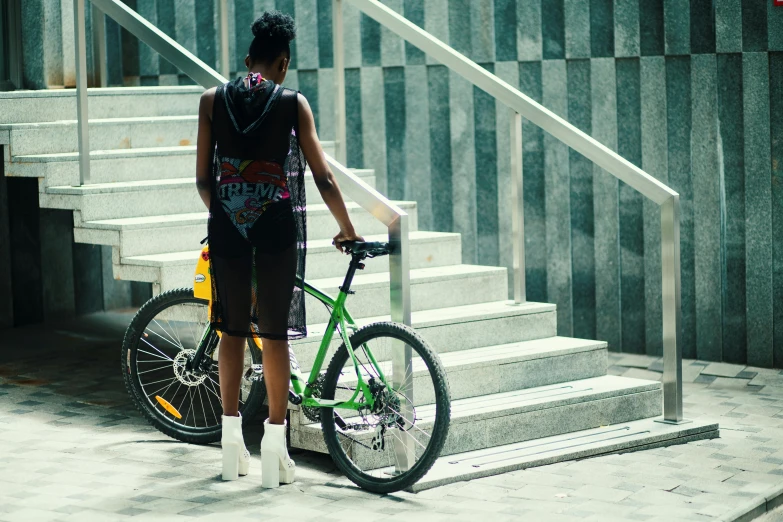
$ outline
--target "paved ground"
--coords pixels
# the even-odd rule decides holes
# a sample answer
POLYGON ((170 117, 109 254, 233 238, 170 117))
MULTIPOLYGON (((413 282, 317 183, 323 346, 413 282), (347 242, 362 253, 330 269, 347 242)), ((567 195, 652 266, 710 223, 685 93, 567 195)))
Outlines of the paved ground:
MULTIPOLYGON (((259 459, 249 477, 235 482, 219 481, 219 447, 186 445, 164 437, 145 423, 130 405, 119 373, 119 344, 129 316, 121 314, 98 314, 71 324, 4 330, 0 344, 0 521, 185 520, 280 520, 301 517, 313 522, 344 519, 358 513, 368 519, 473 521, 491 516, 493 522, 524 519, 534 521, 692 521, 733 520, 753 509, 742 521, 759 515, 778 504, 765 501, 783 491, 783 376, 780 371, 692 361, 685 362, 685 412, 690 418, 705 417, 720 421, 722 438, 667 448, 554 465, 438 488, 414 495, 405 493, 381 496, 358 490, 336 472, 328 457, 311 454, 296 454, 299 470, 297 483, 272 491, 260 489, 259 459)), ((610 373, 660 379, 661 362, 649 357, 612 355, 610 373)), ((260 435, 256 425, 246 434, 252 451, 257 454, 260 435)), ((764 521, 783 520, 782 513, 770 513, 764 521)))

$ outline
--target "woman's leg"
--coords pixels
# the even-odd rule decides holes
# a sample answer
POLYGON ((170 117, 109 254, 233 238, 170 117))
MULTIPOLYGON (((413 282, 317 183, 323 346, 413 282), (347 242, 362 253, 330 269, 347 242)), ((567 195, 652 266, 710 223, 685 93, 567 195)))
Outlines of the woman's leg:
POLYGON ((263 348, 263 358, 264 378, 266 386, 269 406, 269 423, 274 424, 283 424, 286 416, 288 401, 288 394, 290 378, 290 365, 287 341, 264 339, 262 340, 263 348))
POLYGON ((251 303, 251 267, 252 259, 251 255, 235 258, 224 258, 213 255, 211 262, 216 292, 217 302, 212 305, 223 330, 219 346, 218 365, 221 397, 225 416, 237 416, 240 387, 244 366, 244 352, 247 338, 240 335, 250 331, 251 303), (233 332, 239 335, 228 335, 233 332))
POLYGON ((219 373, 220 391, 223 407, 223 416, 238 416, 239 395, 241 380, 244 368, 244 354, 246 338, 242 337, 231 336, 223 334, 220 341, 218 367, 219 373))

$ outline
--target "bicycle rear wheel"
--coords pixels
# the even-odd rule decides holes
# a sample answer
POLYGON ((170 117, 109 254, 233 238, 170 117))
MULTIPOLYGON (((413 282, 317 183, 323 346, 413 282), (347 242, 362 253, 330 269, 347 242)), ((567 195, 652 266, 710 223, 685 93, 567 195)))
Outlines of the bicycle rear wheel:
MULTIPOLYGON (((222 404, 220 394, 217 357, 205 357, 202 367, 191 372, 186 371, 187 360, 192 357, 209 325, 208 302, 194 297, 191 288, 181 288, 164 293, 148 301, 137 313, 127 329, 122 346, 122 369, 126 387, 139 410, 154 427, 173 438, 184 442, 205 444, 220 441, 222 404)), ((245 354, 245 369, 240 389, 240 410, 245 421, 253 417, 263 403, 266 389, 261 379, 261 353, 250 339, 245 354)), ((213 353, 219 340, 215 334, 207 353, 213 353)))
MULTIPOLYGON (((447 437, 450 420, 450 399, 446 374, 438 356, 414 330, 402 324, 385 322, 371 324, 355 332, 350 339, 364 380, 370 387, 377 404, 372 408, 359 411, 334 408, 321 408, 322 429, 329 452, 337 466, 357 485, 369 491, 386 493, 408 488, 420 479, 431 467, 439 455, 447 437), (404 345, 410 346, 412 353, 412 373, 394 374, 392 359, 402 350, 404 345), (413 396, 399 391, 412 381, 413 396), (389 387, 383 386, 378 366, 384 374, 389 387), (367 348, 379 365, 373 364, 367 348)), ((326 373, 321 397, 325 399, 349 400, 353 394, 357 383, 356 373, 344 343, 337 351, 330 363, 326 373)), ((356 400, 364 400, 361 394, 356 400)))

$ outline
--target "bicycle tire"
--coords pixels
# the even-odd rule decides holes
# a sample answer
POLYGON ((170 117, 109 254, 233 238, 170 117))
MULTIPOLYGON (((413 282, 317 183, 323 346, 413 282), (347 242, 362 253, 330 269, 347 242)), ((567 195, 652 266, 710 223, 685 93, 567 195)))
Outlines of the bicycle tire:
MULTIPOLYGON (((435 406, 437 413, 429 443, 421 456, 409 470, 390 478, 380 478, 369 475, 355 465, 340 442, 332 408, 321 408, 321 425, 325 441, 330 454, 337 467, 356 485, 368 491, 379 493, 389 493, 409 488, 427 473, 439 456, 447 437, 450 423, 450 397, 446 373, 438 356, 420 335, 406 325, 390 322, 380 322, 368 325, 356 331, 350 338, 351 344, 355 349, 367 342, 380 337, 392 338, 403 342, 410 346, 416 355, 425 361, 433 384, 435 399, 435 406)), ((330 361, 325 377, 322 395, 323 399, 334 399, 339 378, 349 359, 348 351, 343 343, 330 361)))
MULTIPOLYGON (((137 358, 142 336, 149 324, 165 310, 177 305, 190 303, 204 306, 206 312, 208 301, 194 297, 192 288, 180 288, 165 292, 146 302, 137 312, 126 330, 121 351, 121 366, 126 388, 136 407, 151 425, 168 436, 186 443, 205 444, 217 442, 221 439, 221 425, 218 417, 216 425, 202 427, 189 427, 176 422, 153 404, 144 392, 139 378, 137 358)), ((244 402, 239 405, 245 423, 255 415, 263 404, 266 394, 264 382, 256 379, 252 384, 244 402)), ((261 364, 261 353, 249 339, 248 346, 253 364, 261 364)), ((218 416, 223 412, 217 411, 218 416)))

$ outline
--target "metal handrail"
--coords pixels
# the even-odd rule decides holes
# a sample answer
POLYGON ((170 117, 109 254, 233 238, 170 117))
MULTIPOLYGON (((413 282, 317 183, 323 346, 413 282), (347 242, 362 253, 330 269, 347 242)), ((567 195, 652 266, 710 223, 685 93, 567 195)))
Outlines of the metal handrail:
MULTIPOLYGON (((521 128, 522 116, 584 156, 661 207, 662 257, 663 340, 664 362, 663 380, 664 400, 664 422, 676 423, 683 422, 682 407, 682 361, 680 335, 681 316, 680 251, 680 206, 678 193, 485 69, 377 0, 345 0, 369 17, 440 62, 516 112, 511 123, 511 151, 514 257, 514 299, 518 304, 525 301, 523 196, 522 173, 522 139, 521 128)), ((345 159, 345 103, 344 50, 342 28, 343 0, 333 0, 333 24, 336 107, 335 122, 338 158, 345 159)))
MULTIPOLYGON (((390 289, 391 315, 393 320, 411 325, 411 317, 408 234, 409 228, 408 214, 359 178, 344 166, 327 155, 327 160, 344 193, 388 227, 389 239, 393 247, 390 257, 390 289)), ((215 87, 226 82, 225 78, 133 10, 117 0, 90 0, 94 8, 111 17, 121 26, 146 44, 205 88, 215 87)), ((77 114, 79 134, 80 175, 82 184, 89 183, 89 137, 87 131, 87 96, 86 47, 84 17, 86 0, 74 0, 77 80, 77 114)))

